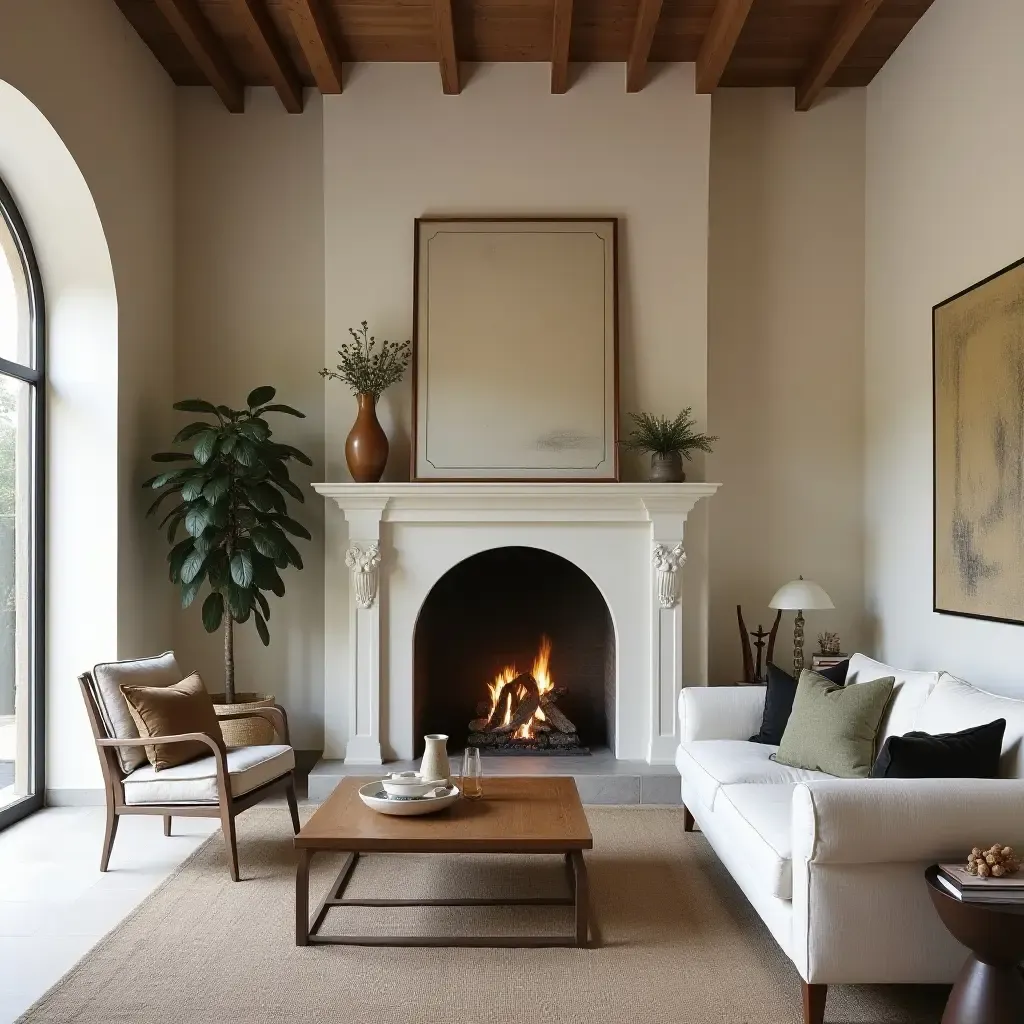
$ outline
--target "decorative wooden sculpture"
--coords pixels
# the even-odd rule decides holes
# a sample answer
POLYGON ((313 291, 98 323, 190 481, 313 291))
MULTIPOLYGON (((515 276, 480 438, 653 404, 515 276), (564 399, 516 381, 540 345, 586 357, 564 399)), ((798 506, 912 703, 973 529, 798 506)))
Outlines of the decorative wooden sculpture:
POLYGON ((743 682, 749 684, 761 684, 766 680, 767 664, 773 660, 775 641, 782 613, 778 611, 770 632, 765 632, 759 623, 756 631, 748 631, 744 621, 741 606, 737 604, 737 615, 743 658, 743 682), (750 643, 752 637, 756 651, 756 662, 750 643), (763 654, 767 655, 762 659, 763 654))

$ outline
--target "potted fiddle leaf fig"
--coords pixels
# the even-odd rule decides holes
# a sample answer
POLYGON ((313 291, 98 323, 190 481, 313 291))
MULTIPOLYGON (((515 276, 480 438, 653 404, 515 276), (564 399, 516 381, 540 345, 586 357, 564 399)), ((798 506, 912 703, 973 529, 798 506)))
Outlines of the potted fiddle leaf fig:
MULTIPOLYGON (((265 386, 253 390, 240 410, 198 399, 176 402, 174 409, 206 416, 184 426, 172 439, 187 450, 154 453, 151 460, 173 466, 144 482, 144 487, 162 492, 146 513, 153 516, 168 497, 172 501, 159 526, 166 529, 170 581, 179 587, 182 608, 188 608, 205 592, 200 616, 207 632, 224 631, 224 693, 212 695, 221 714, 274 705, 274 696, 235 691, 234 626, 252 621, 263 645, 269 645, 271 606, 267 596, 283 597, 286 589, 280 573, 290 566, 302 570, 301 557, 291 538, 312 539, 306 528, 289 515, 288 498, 303 503, 304 495, 291 478, 288 466, 293 460, 312 466, 312 460, 298 448, 274 440, 269 418, 277 413, 302 418, 304 414, 288 405, 274 403, 276 388, 265 386)), ((264 718, 224 721, 221 728, 228 746, 273 742, 273 729, 264 718)))

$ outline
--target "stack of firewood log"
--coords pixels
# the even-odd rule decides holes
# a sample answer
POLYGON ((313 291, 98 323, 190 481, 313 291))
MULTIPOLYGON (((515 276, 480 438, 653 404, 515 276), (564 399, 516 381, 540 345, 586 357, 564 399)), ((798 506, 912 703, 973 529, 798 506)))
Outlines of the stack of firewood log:
POLYGON ((557 706, 558 699, 564 696, 565 690, 557 687, 541 692, 532 673, 523 673, 504 685, 495 701, 478 705, 477 710, 478 716, 469 723, 468 744, 486 749, 523 747, 540 750, 547 748, 575 748, 580 746, 576 726, 557 706), (526 737, 518 737, 524 726, 528 726, 530 735, 526 737))

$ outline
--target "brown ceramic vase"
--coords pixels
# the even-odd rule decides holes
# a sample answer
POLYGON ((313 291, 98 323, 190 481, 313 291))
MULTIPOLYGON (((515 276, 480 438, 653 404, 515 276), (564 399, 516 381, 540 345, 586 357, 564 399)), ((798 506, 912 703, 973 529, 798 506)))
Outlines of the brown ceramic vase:
POLYGON ((367 393, 357 394, 358 411, 355 422, 346 440, 345 449, 347 465, 354 481, 362 483, 379 481, 385 469, 389 452, 389 445, 387 437, 377 418, 374 395, 367 393))

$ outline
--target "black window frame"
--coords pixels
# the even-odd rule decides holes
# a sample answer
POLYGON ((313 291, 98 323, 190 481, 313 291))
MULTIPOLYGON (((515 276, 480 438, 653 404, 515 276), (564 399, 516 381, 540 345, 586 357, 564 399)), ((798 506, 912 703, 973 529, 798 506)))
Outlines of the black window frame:
POLYGON ((32 397, 30 450, 31 484, 30 538, 28 654, 30 695, 29 708, 30 721, 28 758, 32 793, 0 809, 0 830, 41 808, 45 798, 45 623, 46 423, 46 315, 42 278, 27 227, 13 196, 4 181, 0 178, 0 215, 12 237, 20 257, 27 285, 32 347, 32 365, 28 366, 0 357, 0 373, 29 384, 32 397))

